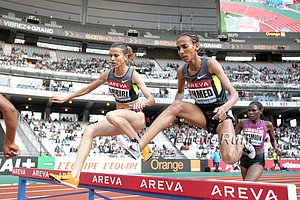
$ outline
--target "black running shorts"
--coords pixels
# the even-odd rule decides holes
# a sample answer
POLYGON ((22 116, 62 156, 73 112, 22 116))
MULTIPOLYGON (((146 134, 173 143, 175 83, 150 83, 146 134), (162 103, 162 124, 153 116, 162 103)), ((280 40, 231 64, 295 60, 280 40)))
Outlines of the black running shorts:
MULTIPOLYGON (((203 107, 203 105, 199 105, 195 104, 196 105, 201 109, 204 114, 204 115, 206 119, 207 127, 207 131, 212 134, 217 134, 216 130, 218 125, 221 123, 222 123, 222 121, 214 119, 212 119, 215 114, 213 112, 216 107, 203 107)), ((226 120, 227 119, 231 119, 233 122, 234 124, 234 118, 230 109, 226 114, 227 114, 226 120)))
POLYGON ((242 157, 240 159, 240 166, 247 169, 248 170, 252 165, 257 164, 261 165, 261 166, 265 167, 265 160, 264 153, 260 154, 256 154, 255 158, 254 159, 250 159, 247 155, 242 155, 242 157))

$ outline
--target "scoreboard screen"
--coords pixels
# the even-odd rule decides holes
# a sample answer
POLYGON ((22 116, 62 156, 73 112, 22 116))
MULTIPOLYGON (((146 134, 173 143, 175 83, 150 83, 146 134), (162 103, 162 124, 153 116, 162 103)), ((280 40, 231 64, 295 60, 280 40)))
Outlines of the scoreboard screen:
POLYGON ((242 1, 236 0, 220 0, 220 16, 221 32, 300 32, 300 0, 246 0, 242 1))

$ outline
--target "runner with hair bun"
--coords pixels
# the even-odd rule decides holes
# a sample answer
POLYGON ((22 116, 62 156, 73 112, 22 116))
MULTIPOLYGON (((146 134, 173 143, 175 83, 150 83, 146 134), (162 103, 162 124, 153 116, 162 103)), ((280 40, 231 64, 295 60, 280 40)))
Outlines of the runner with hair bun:
MULTIPOLYGON (((127 66, 127 61, 135 58, 132 48, 126 44, 122 43, 113 43, 110 48, 110 59, 112 68, 101 74, 98 79, 80 90, 65 97, 51 97, 50 100, 55 103, 63 103, 72 99, 89 93, 97 88, 106 82, 108 82, 109 91, 114 97, 116 101, 116 109, 107 113, 105 119, 89 125, 85 129, 80 144, 75 163, 71 173, 67 173, 67 175, 62 175, 50 174, 49 177, 55 181, 74 188, 77 188, 79 182, 80 174, 86 159, 91 149, 93 138, 100 136, 114 136, 118 135, 118 141, 126 140, 119 134, 124 134, 133 140, 140 140, 140 139, 136 132, 142 129, 145 124, 145 116, 142 111, 144 107, 153 105, 155 102, 154 98, 145 84, 144 80, 132 66, 127 66), (140 101, 139 96, 139 89, 143 93, 146 99, 145 101, 140 101)), ((132 157, 136 159, 140 157, 140 149, 136 150, 125 148, 132 157)), ((149 146, 146 146, 146 152, 143 156, 146 162, 152 155, 151 150, 149 146)))

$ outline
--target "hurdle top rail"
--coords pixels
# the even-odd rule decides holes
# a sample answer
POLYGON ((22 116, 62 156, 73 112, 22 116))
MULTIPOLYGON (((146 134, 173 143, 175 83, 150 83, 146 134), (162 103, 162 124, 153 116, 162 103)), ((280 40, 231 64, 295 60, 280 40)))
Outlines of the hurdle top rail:
MULTIPOLYGON (((264 199, 293 200, 297 200, 296 187, 294 184, 282 184, 257 182, 220 180, 192 178, 170 178, 151 176, 117 174, 99 173, 81 172, 79 187, 103 190, 110 190, 127 193, 126 191, 130 191, 132 195, 135 193, 140 195, 149 196, 152 194, 156 197, 160 195, 165 198, 176 199, 218 199, 222 200, 237 199, 250 199, 259 200, 264 199)), ((24 180, 31 180, 45 182, 50 181, 49 173, 63 174, 67 171, 52 170, 33 168, 13 168, 12 175, 17 176, 22 180, 24 185, 24 180)), ((24 195, 19 194, 21 200, 24 195)))

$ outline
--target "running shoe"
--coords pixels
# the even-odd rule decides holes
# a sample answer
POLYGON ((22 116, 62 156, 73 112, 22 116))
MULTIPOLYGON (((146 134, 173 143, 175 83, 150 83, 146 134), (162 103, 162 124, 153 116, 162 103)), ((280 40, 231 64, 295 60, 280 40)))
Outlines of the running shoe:
POLYGON ((142 154, 144 163, 145 163, 151 158, 152 158, 153 155, 151 147, 148 145, 143 149, 142 154))
POLYGON ((245 140, 246 141, 244 145, 243 152, 247 154, 246 155, 251 159, 254 159, 256 155, 256 152, 254 146, 250 143, 245 140))
POLYGON ((243 144, 244 146, 243 151, 250 159, 254 159, 256 155, 256 152, 254 146, 245 139, 242 135, 238 134, 239 135, 236 135, 237 144, 240 140, 240 144, 243 144))
POLYGON ((123 135, 118 135, 116 138, 116 139, 121 147, 125 149, 129 154, 132 158, 137 159, 140 157, 140 146, 137 140, 135 139, 133 139, 129 140, 131 139, 126 140, 123 135))
POLYGON ((58 175, 51 173, 49 174, 49 178, 54 181, 62 184, 76 189, 78 187, 79 181, 80 180, 75 180, 71 173, 69 172, 65 175, 58 175))
POLYGON ((138 142, 136 139, 130 139, 132 140, 128 140, 128 145, 130 145, 126 147, 128 147, 127 150, 130 155, 135 159, 138 159, 140 156, 140 152, 141 152, 139 143, 138 142))

